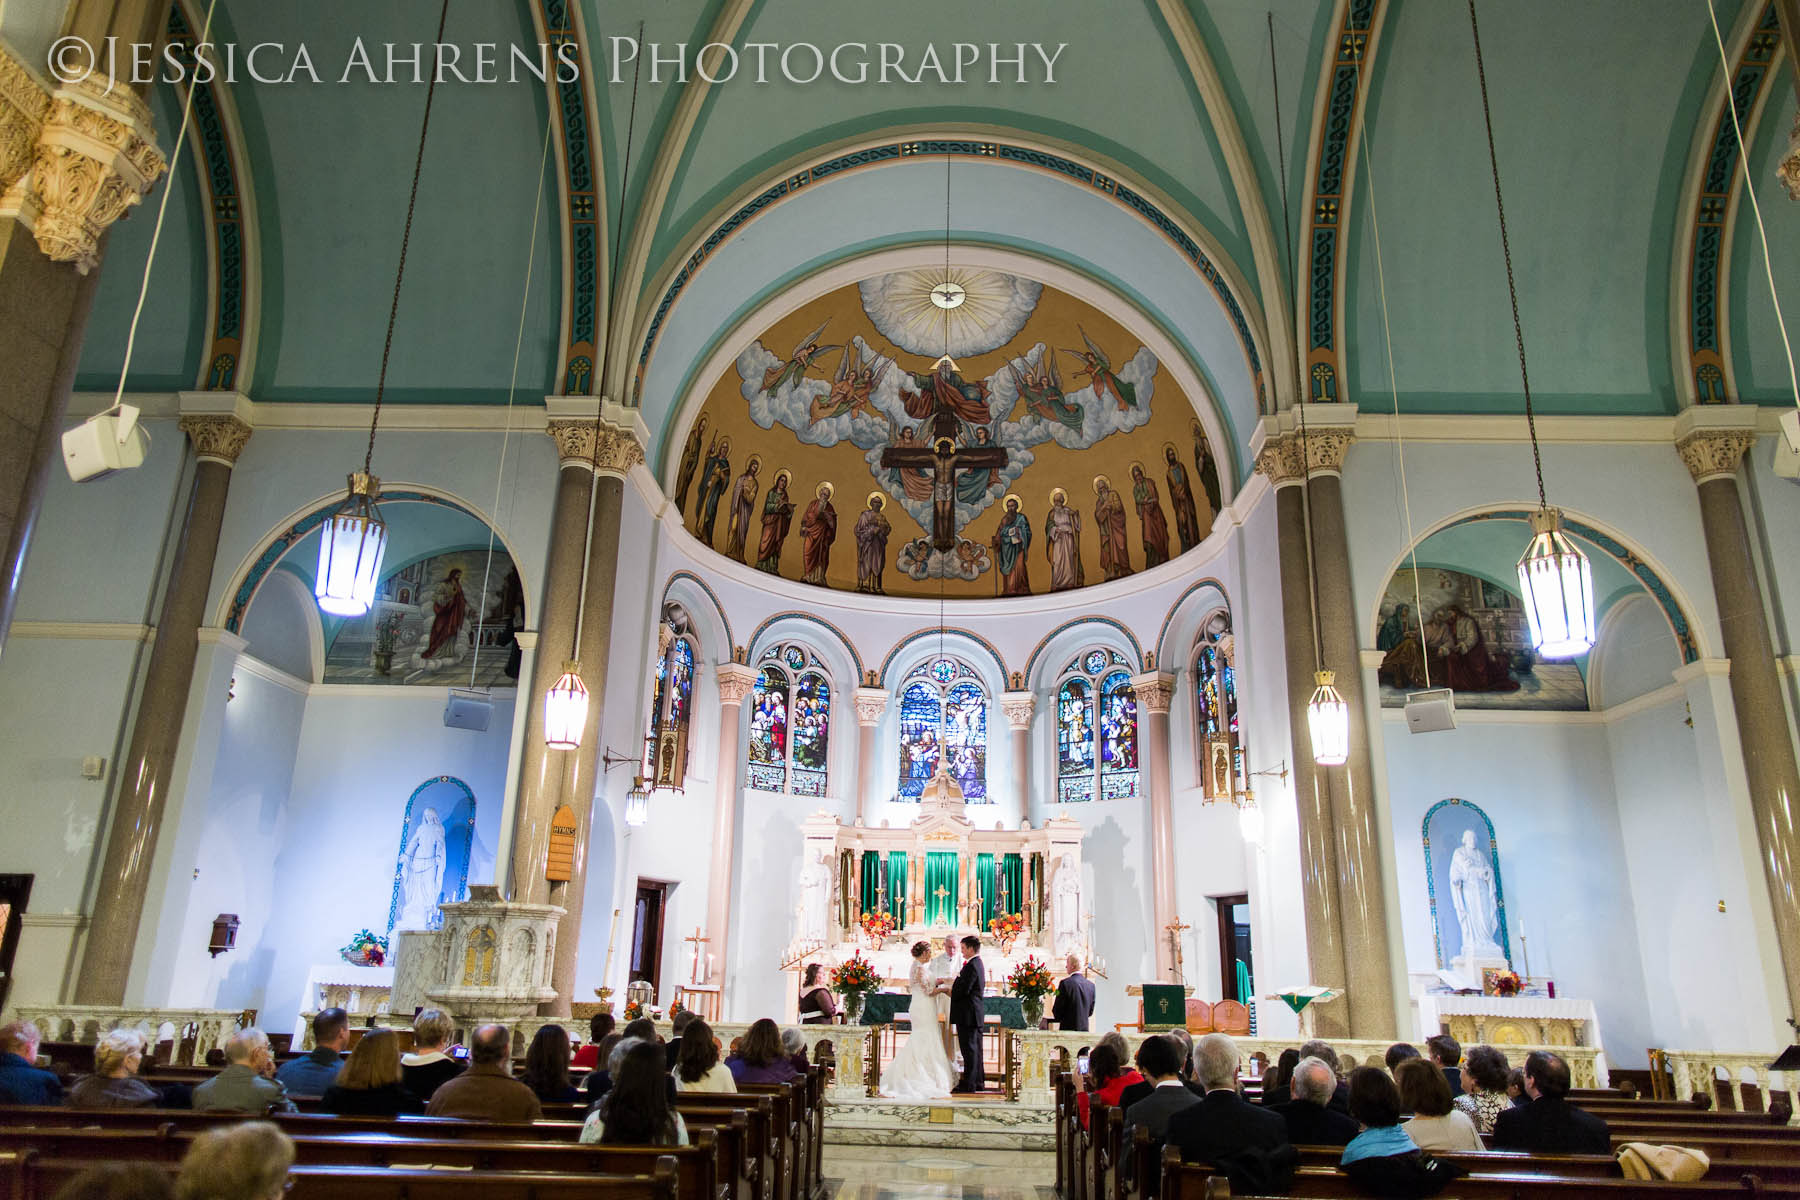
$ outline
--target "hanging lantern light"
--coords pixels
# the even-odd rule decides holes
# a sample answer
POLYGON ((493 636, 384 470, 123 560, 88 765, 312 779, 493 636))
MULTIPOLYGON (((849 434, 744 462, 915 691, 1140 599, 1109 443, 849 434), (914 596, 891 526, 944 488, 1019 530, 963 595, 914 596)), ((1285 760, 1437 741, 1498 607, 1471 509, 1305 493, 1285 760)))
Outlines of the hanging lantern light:
POLYGON ((1335 671, 1320 669, 1315 672, 1316 689, 1306 707, 1314 760, 1320 766, 1341 765, 1347 761, 1349 744, 1349 707, 1335 687, 1335 671))
POLYGON ((1249 844, 1261 844, 1264 828, 1263 814, 1252 793, 1247 791, 1242 793, 1243 799, 1238 811, 1238 821, 1242 838, 1249 844))
POLYGON ((548 691, 545 700, 545 743, 548 748, 572 750, 580 746, 588 710, 589 694, 579 675, 580 663, 574 660, 565 660, 563 673, 548 691))
POLYGON ((387 540, 387 530, 374 504, 379 492, 379 479, 365 472, 349 474, 349 494, 344 504, 321 527, 321 540, 315 592, 321 610, 336 616, 357 617, 367 612, 373 602, 387 540))
POLYGON ((634 782, 626 797, 625 814, 625 821, 628 826, 641 827, 647 823, 648 795, 643 777, 639 776, 634 778, 634 782))
POLYGON ((1534 535, 1517 567, 1532 645, 1546 659, 1566 659, 1586 653, 1595 643, 1594 600, 1589 560, 1562 528, 1560 510, 1546 506, 1534 513, 1530 520, 1534 535))

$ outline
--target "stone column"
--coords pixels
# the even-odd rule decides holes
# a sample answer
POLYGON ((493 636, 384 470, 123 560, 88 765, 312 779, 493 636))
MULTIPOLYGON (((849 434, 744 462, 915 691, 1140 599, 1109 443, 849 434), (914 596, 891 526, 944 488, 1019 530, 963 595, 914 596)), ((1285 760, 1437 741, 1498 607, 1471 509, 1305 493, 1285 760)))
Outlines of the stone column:
POLYGON ((1173 982, 1175 978, 1174 952, 1168 938, 1168 929, 1176 923, 1178 915, 1175 845, 1173 826, 1169 712, 1173 693, 1173 675, 1154 671, 1131 678, 1138 709, 1143 752, 1140 760, 1147 768, 1152 874, 1153 914, 1157 980, 1173 982))
POLYGON ((512 899, 521 903, 558 905, 565 910, 556 932, 551 984, 558 994, 544 1015, 567 1016, 573 992, 600 747, 600 729, 605 703, 624 476, 643 461, 641 442, 629 428, 596 421, 554 418, 548 430, 559 446, 561 467, 552 518, 551 541, 532 690, 521 701, 528 704, 513 833, 512 899), (580 747, 566 751, 548 749, 543 743, 543 698, 562 670, 561 648, 572 645, 577 605, 581 606, 580 676, 589 693, 589 707, 580 747), (576 852, 568 882, 552 883, 544 877, 552 818, 564 803, 573 809, 576 820, 576 852), (584 595, 581 590, 585 544, 587 585, 584 595), (589 503, 593 506, 592 535, 587 537, 589 503))
POLYGON ((716 791, 711 877, 709 882, 707 932, 713 952, 718 955, 718 972, 710 981, 723 991, 729 971, 729 937, 736 841, 735 835, 739 795, 738 780, 740 760, 741 703, 753 688, 758 673, 747 665, 726 661, 717 666, 717 682, 720 706, 718 753, 715 765, 716 791))
POLYGON ((879 722, 887 708, 890 696, 886 690, 872 687, 859 687, 852 693, 859 730, 857 765, 857 787, 853 823, 865 823, 869 806, 877 796, 879 768, 877 761, 876 735, 879 722))
POLYGON ((1800 902, 1795 874, 1800 870, 1800 813, 1800 779, 1762 594, 1736 477, 1744 455, 1755 442, 1754 412, 1715 413, 1689 408, 1678 420, 1676 449, 1695 480, 1726 657, 1730 660, 1729 686, 1740 737, 1752 814, 1781 957, 1791 1015, 1800 1014, 1800 902))
POLYGON ((175 551, 126 756, 117 775, 121 785, 112 810, 98 893, 76 987, 77 1005, 122 1005, 158 836, 161 832, 188 698, 233 465, 252 432, 249 423, 236 413, 188 415, 179 422, 196 451, 197 461, 187 509, 175 551))
MULTIPOLYGON (((1303 480, 1298 439, 1280 433, 1274 418, 1265 418, 1252 440, 1256 471, 1268 478, 1275 489, 1278 546, 1292 759, 1298 814, 1301 879, 1310 984, 1342 989, 1346 982, 1345 956, 1336 890, 1337 867, 1327 770, 1313 764, 1305 706, 1313 692, 1314 646, 1302 488, 1303 480)), ((1345 1037, 1350 1029, 1346 1005, 1332 1003, 1318 1006, 1314 1023, 1320 1037, 1345 1037)))
POLYGON ((1016 811, 1009 814, 1009 828, 1020 829, 1030 812, 1029 791, 1031 775, 1030 767, 1029 736, 1035 703, 1035 695, 1028 691, 1007 691, 1000 696, 1000 703, 1009 725, 1014 779, 1018 797, 1016 811))

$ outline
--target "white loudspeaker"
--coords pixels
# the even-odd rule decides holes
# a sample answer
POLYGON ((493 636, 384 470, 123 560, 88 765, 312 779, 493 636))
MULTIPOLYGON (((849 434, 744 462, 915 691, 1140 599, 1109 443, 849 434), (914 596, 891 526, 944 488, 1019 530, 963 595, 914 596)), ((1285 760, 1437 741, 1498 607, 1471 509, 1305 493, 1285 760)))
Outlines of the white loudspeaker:
POLYGON ((1455 729, 1456 725, 1453 692, 1447 688, 1436 688, 1409 694, 1406 699, 1404 709, 1409 732, 1415 734, 1455 729))
POLYGON ((1780 418, 1781 435, 1776 441, 1773 459, 1773 470, 1776 475, 1790 479, 1800 479, 1800 408, 1788 408, 1780 418))
POLYGON ((128 404, 120 404, 91 418, 63 434, 62 443, 64 461, 71 478, 78 482, 105 476, 116 470, 136 468, 143 463, 149 443, 149 436, 139 423, 140 409, 128 404))
POLYGON ((487 730, 491 719, 493 706, 491 700, 481 691, 462 689, 451 689, 443 716, 443 722, 447 727, 481 731, 487 730))

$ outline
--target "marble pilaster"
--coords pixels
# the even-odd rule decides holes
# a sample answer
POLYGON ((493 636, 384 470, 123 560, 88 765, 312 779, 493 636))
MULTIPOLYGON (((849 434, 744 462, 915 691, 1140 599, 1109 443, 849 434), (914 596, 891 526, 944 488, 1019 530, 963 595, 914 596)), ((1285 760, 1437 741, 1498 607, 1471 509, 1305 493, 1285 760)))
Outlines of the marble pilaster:
POLYGON ((1035 705, 1035 695, 1028 691, 1007 691, 1000 696, 1000 704, 1009 726, 1014 784, 1018 798, 1016 811, 1009 815, 1009 828, 1020 828, 1029 814, 1030 756, 1029 732, 1035 705))
POLYGON ((1175 980, 1174 952, 1167 933, 1178 917, 1175 845, 1173 827, 1169 713, 1173 692, 1173 676, 1165 672, 1151 672, 1131 678, 1138 710, 1142 743, 1141 761, 1147 774, 1151 856, 1154 939, 1156 950, 1156 979, 1166 981, 1175 980))
POLYGON ((735 855, 742 702, 752 689, 758 673, 751 667, 735 662, 723 662, 717 666, 717 683, 720 705, 718 752, 715 770, 717 785, 712 851, 712 868, 708 889, 707 935, 718 964, 718 976, 706 981, 724 990, 730 969, 729 938, 735 855))
POLYGON ((884 688, 861 687, 854 690, 852 697, 858 724, 857 790, 855 804, 854 821, 858 823, 865 821, 869 806, 879 791, 876 740, 878 725, 888 706, 890 695, 884 688))

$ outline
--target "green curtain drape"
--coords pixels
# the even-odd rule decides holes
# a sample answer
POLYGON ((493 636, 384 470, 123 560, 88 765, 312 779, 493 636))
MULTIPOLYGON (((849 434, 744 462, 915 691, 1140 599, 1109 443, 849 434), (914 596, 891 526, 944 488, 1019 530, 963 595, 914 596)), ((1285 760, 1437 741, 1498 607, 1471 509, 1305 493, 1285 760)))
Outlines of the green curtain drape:
POLYGON ((1237 999, 1242 1003, 1248 1004, 1252 995, 1252 980, 1248 963, 1238 958, 1235 962, 1235 969, 1237 993, 1237 999))
POLYGON ((999 912, 996 894, 996 880, 995 857, 990 852, 977 855, 976 876, 978 884, 978 894, 981 898, 978 927, 982 932, 988 930, 990 923, 999 912))
POLYGON ((1022 913, 1025 907, 1024 872, 1022 857, 1016 853, 1010 853, 1005 855, 1002 861, 1002 880, 997 899, 1004 899, 1007 904, 1006 911, 1010 913, 1022 913))
POLYGON ((862 857, 861 907, 855 917, 859 926, 863 915, 875 911, 878 907, 879 870, 878 865, 880 854, 876 851, 864 851, 862 857))
POLYGON ((951 851, 930 851, 926 853, 924 888, 927 924, 937 926, 954 924, 958 901, 957 854, 951 851))
POLYGON ((889 911, 893 917, 897 929, 905 928, 907 919, 906 913, 908 890, 908 854, 904 851, 890 851, 888 858, 888 891, 889 911))

